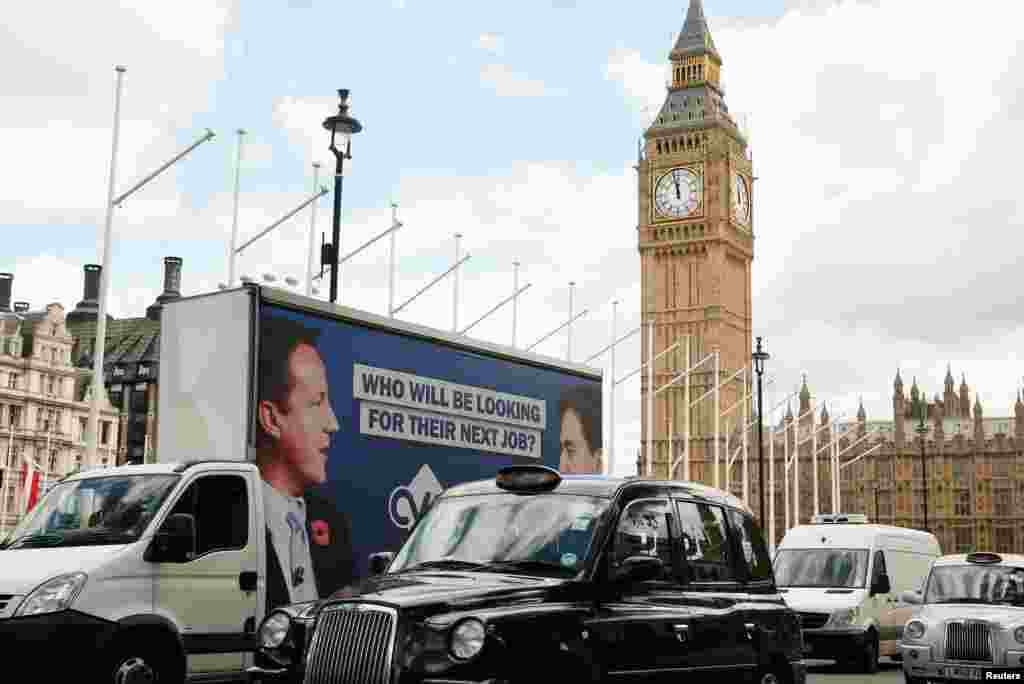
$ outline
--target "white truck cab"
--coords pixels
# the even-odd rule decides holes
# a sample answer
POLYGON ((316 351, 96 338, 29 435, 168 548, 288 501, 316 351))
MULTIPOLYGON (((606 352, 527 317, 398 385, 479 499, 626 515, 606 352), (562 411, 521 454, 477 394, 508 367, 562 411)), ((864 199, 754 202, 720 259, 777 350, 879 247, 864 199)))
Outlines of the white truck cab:
POLYGON ((787 532, 776 550, 774 568, 777 584, 788 605, 801 615, 806 657, 848 662, 861 672, 877 672, 879 655, 898 657, 902 629, 915 607, 901 599, 902 592, 921 588, 931 564, 941 553, 938 539, 928 532, 886 525, 870 524, 865 516, 857 514, 816 515, 811 524, 794 527, 787 532))
POLYGON ((209 461, 116 467, 70 475, 53 487, 0 546, 0 641, 15 647, 18 656, 46 681, 56 681, 54 674, 75 675, 82 681, 119 683, 137 681, 243 681, 255 647, 255 631, 264 613, 265 576, 262 485, 257 468, 250 463, 209 461))

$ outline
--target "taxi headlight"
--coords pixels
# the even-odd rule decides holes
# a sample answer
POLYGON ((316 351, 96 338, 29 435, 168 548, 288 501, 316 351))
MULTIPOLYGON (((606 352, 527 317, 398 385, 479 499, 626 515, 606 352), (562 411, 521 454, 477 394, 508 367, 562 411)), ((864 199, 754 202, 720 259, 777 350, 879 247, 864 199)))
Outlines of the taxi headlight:
POLYGON ((468 618, 459 622, 454 628, 451 633, 449 649, 453 657, 459 660, 468 660, 476 656, 483 648, 485 637, 485 629, 483 623, 477 618, 468 618))
POLYGON ((23 601, 15 613, 15 617, 53 613, 68 609, 77 597, 86 582, 87 577, 85 573, 78 572, 56 576, 44 582, 31 592, 23 601))
POLYGON ((916 620, 911 620, 906 626, 904 632, 905 637, 910 640, 917 640, 923 637, 926 631, 926 627, 923 622, 916 620))
POLYGON ((1019 626, 1014 631, 1014 639, 1019 643, 1024 644, 1024 626, 1019 626))
POLYGON ((287 636, 289 630, 291 625, 291 618, 284 612, 277 611, 270 614, 262 623, 259 632, 260 643, 263 648, 270 649, 275 649, 281 646, 287 636))
POLYGON ((848 609, 835 610, 830 617, 826 626, 833 628, 841 628, 853 626, 856 624, 859 618, 859 612, 857 608, 852 608, 848 609))

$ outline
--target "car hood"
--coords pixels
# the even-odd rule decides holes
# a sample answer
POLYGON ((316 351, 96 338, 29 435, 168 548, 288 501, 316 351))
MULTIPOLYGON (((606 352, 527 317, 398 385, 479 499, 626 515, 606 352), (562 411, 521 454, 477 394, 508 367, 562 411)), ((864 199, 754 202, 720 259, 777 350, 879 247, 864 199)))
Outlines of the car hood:
POLYGON ((958 603, 960 604, 927 604, 920 607, 915 613, 914 618, 933 623, 966 618, 982 620, 1006 626, 1024 623, 1024 608, 1014 606, 958 603))
POLYGON ((832 613, 833 611, 853 608, 861 604, 867 592, 863 589, 834 589, 799 587, 797 588, 780 588, 780 593, 787 605, 794 610, 798 612, 832 613))
POLYGON ((354 594, 340 592, 330 598, 362 598, 406 608, 441 604, 451 607, 477 607, 485 605, 533 599, 542 600, 551 592, 567 584, 567 579, 484 572, 423 571, 391 575, 382 575, 366 579, 354 594))
POLYGON ((110 545, 29 549, 14 549, 0 551, 0 594, 24 595, 52 577, 67 573, 80 572, 90 573, 96 568, 125 549, 127 544, 110 545))

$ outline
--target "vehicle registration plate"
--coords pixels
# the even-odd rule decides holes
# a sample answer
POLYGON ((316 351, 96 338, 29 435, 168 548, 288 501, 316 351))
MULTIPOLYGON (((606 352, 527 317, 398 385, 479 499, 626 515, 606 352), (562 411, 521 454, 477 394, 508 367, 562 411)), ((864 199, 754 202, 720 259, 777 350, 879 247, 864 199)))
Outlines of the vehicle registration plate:
POLYGON ((953 677, 975 680, 981 680, 981 670, 976 668, 947 667, 942 671, 942 676, 953 677))

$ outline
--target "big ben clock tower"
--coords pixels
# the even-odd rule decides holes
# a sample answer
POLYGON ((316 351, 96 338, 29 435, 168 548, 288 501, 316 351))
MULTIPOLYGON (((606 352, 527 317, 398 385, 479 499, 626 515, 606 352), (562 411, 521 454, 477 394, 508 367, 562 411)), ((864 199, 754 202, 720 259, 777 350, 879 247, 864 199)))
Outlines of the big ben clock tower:
MULTIPOLYGON (((663 106, 644 136, 644 152, 638 163, 639 189, 638 243, 642 274, 643 362, 648 361, 647 324, 653 321, 655 355, 680 341, 677 351, 664 356, 655 363, 655 386, 659 388, 717 350, 720 381, 728 381, 751 360, 751 263, 753 258, 752 169, 745 137, 728 112, 721 83, 722 62, 707 25, 701 0, 691 0, 683 29, 669 56, 671 76, 663 106), (681 353, 686 335, 689 339, 689 364, 681 353)), ((732 432, 730 451, 735 450, 742 411, 739 406, 720 419, 719 476, 716 480, 713 467, 715 460, 713 382, 714 360, 713 356, 690 375, 690 404, 699 399, 689 415, 689 479, 724 486, 725 439, 732 432)), ((688 476, 683 470, 684 386, 681 382, 655 396, 653 422, 654 451, 648 454, 647 372, 642 379, 643 404, 641 474, 677 478, 688 476), (669 455, 669 427, 675 438, 669 455), (678 464, 670 475, 669 456, 678 464)), ((741 380, 723 383, 718 400, 720 415, 735 405, 744 394, 741 380)), ((739 467, 734 468, 732 482, 738 479, 739 467)), ((753 420, 748 402, 748 421, 753 420)))

